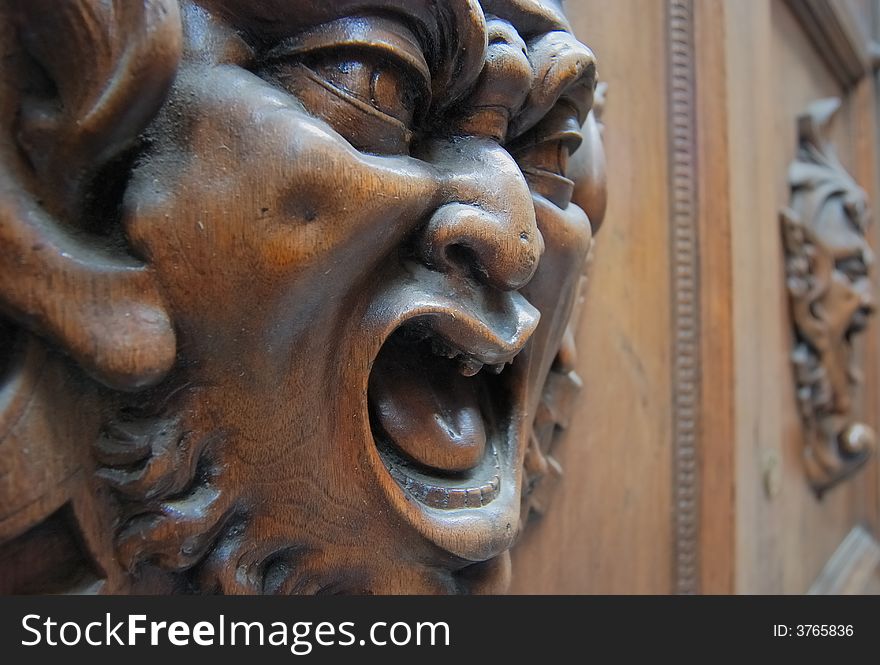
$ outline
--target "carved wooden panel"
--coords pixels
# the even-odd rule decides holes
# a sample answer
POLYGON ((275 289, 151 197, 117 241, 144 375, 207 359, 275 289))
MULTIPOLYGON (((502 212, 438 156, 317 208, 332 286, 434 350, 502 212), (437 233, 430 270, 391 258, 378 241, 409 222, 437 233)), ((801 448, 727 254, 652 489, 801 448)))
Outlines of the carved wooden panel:
POLYGON ((876 595, 880 590, 880 546, 869 531, 859 524, 846 536, 809 589, 808 594, 821 595, 863 594, 876 595))
POLYGON ((852 389, 861 381, 862 373, 853 345, 856 336, 864 330, 875 308, 869 273, 874 258, 865 236, 870 218, 866 195, 841 165, 827 136, 827 127, 840 106, 840 100, 831 98, 814 102, 798 119, 799 147, 797 157, 789 169, 790 203, 780 214, 786 258, 785 267, 796 341, 792 357, 796 374, 797 397, 806 432, 805 467, 810 483, 820 493, 851 474, 865 462, 876 446, 876 436, 872 428, 860 421, 852 406, 852 389))
POLYGON ((0 79, 0 340, 0 592, 38 591, 287 593, 503 591, 511 578, 508 552, 530 510, 546 508, 546 489, 556 468, 549 450, 581 381, 574 372, 571 321, 593 235, 605 212, 601 130, 591 112, 597 78, 595 57, 578 41, 555 0, 335 1, 325 3, 227 0, 3 1, 0 17, 4 66, 0 79))
POLYGON ((814 43, 818 51, 830 70, 843 87, 850 87, 871 71, 876 46, 870 38, 869 16, 864 8, 859 8, 850 0, 786 0, 787 4, 798 19, 803 29, 814 43))

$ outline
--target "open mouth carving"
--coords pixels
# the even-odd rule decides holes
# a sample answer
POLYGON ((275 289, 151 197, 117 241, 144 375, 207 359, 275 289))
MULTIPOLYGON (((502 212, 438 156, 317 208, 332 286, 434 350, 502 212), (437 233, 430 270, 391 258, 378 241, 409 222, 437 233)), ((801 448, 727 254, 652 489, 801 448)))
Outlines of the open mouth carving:
POLYGON ((368 397, 372 432, 380 458, 394 480, 411 497, 429 507, 439 509, 481 508, 492 502, 500 493, 503 475, 502 460, 508 446, 507 435, 513 411, 510 381, 511 365, 524 344, 528 335, 506 340, 504 335, 489 329, 476 331, 445 316, 420 317, 406 321, 385 341, 370 374, 368 397))

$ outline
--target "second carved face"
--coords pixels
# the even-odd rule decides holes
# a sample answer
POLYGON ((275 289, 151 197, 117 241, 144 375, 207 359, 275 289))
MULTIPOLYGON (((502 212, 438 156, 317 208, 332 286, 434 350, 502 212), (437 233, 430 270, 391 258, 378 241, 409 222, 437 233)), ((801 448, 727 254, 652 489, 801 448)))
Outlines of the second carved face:
POLYGON ((839 107, 839 99, 816 101, 800 118, 800 146, 798 158, 791 166, 789 176, 792 193, 789 207, 782 212, 788 286, 798 341, 793 354, 799 401, 808 439, 805 455, 807 473, 813 487, 820 493, 851 473, 865 461, 875 446, 875 435, 872 429, 855 418, 852 393, 861 380, 854 345, 857 335, 865 329, 875 309, 869 272, 873 261, 873 254, 866 240, 869 212, 865 193, 841 166, 825 135, 828 124, 839 107))

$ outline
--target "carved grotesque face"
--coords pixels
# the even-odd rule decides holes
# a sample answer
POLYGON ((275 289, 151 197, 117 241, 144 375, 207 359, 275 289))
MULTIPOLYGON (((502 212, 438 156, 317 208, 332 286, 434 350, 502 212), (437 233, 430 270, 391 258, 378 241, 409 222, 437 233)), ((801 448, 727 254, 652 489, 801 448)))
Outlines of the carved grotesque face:
POLYGON ((873 258, 864 236, 868 218, 864 195, 858 188, 847 196, 833 204, 820 216, 812 230, 817 264, 821 265, 817 276, 827 287, 816 296, 814 311, 824 324, 821 329, 806 329, 803 334, 817 349, 836 349, 841 355, 828 360, 836 367, 829 377, 831 388, 828 407, 831 412, 847 412, 850 407, 849 386, 856 377, 852 375, 852 343, 854 335, 864 330, 874 309, 869 272, 873 258))
POLYGON ((861 381, 853 344, 857 334, 863 331, 875 309, 869 276, 873 255, 865 237, 869 216, 865 193, 845 171, 820 133, 838 107, 837 100, 825 100, 814 105, 801 121, 801 151, 790 172, 792 191, 790 207, 782 213, 786 244, 788 281, 798 339, 794 359, 798 375, 798 396, 812 442, 807 449, 807 469, 814 486, 821 490, 831 485, 863 462, 874 446, 874 432, 868 427, 854 419, 852 400, 853 387, 861 381))
POLYGON ((167 96, 141 136, 118 208, 126 241, 147 266, 176 338, 176 364, 155 387, 118 400, 97 446, 101 478, 117 491, 122 505, 117 556, 131 570, 151 565, 202 589, 253 592, 502 590, 508 577, 506 553, 518 530, 524 456, 534 412, 565 331, 592 234, 589 218, 571 199, 573 184, 566 173, 568 155, 578 148, 596 81, 591 51, 576 41, 555 5, 524 0, 444 3, 383 1, 314 3, 208 0, 181 4, 182 54, 167 96))

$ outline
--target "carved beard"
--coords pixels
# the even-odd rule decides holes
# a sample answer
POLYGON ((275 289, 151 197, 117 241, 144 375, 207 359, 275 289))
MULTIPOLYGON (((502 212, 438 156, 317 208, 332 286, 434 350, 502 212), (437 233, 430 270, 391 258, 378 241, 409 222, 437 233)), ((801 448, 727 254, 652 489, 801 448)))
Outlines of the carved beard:
POLYGON ((116 540, 118 561, 132 574, 134 592, 142 582, 151 592, 157 591, 157 575, 164 578, 159 587, 167 592, 316 594, 321 593, 369 593, 368 576, 342 561, 313 565, 312 561, 326 556, 288 532, 284 534, 283 545, 262 543, 249 534, 256 515, 248 501, 248 486, 230 480, 235 460, 229 457, 230 433, 211 427, 212 416, 202 386, 183 385, 155 390, 135 405, 122 403, 105 425, 94 451, 101 466, 97 474, 118 493, 120 522, 116 540))
MULTIPOLYGON (((170 387, 164 386, 138 396, 136 402, 122 397, 107 420, 93 449, 98 465, 97 475, 115 491, 119 506, 119 524, 116 537, 117 558, 122 566, 134 575, 134 589, 144 573, 143 564, 154 565, 168 572, 198 577, 197 565, 234 527, 237 518, 229 491, 222 484, 222 450, 227 441, 227 433, 211 427, 199 387, 184 384, 170 387)), ((192 587, 195 583, 183 577, 166 582, 173 588, 192 587)), ((217 586, 217 580, 206 580, 209 588, 217 586)))

